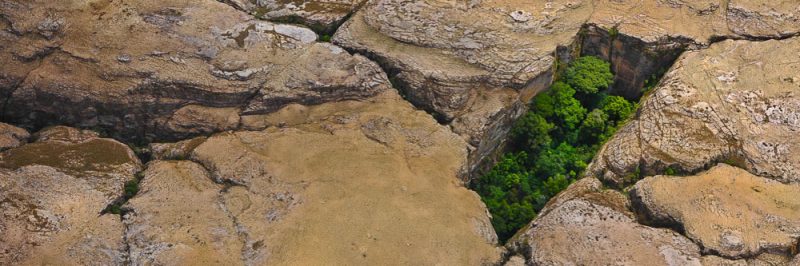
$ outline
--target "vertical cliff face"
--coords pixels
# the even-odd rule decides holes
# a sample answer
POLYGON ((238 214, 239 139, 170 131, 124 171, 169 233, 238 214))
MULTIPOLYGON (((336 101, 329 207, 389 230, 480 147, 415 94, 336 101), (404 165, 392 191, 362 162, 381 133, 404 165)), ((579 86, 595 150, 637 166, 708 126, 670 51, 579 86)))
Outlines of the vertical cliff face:
POLYGON ((652 42, 648 42, 633 36, 622 33, 616 28, 603 28, 597 25, 589 24, 582 30, 581 54, 599 57, 611 63, 615 79, 613 84, 610 88, 609 93, 622 96, 631 99, 639 99, 647 86, 654 86, 659 79, 672 65, 682 52, 697 45, 692 40, 680 37, 676 38, 669 37, 652 42))

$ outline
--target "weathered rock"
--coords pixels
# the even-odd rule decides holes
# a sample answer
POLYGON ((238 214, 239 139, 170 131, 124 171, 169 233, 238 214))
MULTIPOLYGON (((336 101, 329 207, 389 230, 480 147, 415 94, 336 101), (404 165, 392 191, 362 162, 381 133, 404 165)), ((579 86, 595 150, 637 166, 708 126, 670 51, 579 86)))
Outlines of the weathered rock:
POLYGON ((124 261, 123 226, 117 215, 99 215, 109 202, 106 191, 100 190, 86 179, 71 176, 49 166, 33 165, 12 170, 0 169, 0 264, 7 265, 122 265, 124 261))
POLYGON ((211 265, 242 265, 242 258, 243 243, 240 239, 240 234, 233 219, 222 202, 221 192, 225 186, 214 183, 208 175, 203 167, 196 163, 185 161, 154 161, 149 164, 140 187, 140 194, 129 201, 125 207, 133 210, 125 215, 124 220, 126 227, 126 239, 129 246, 130 260, 133 265, 211 265))
POLYGON ((794 2, 748 0, 738 1, 703 0, 633 1, 595 0, 595 9, 584 33, 583 46, 583 54, 599 56, 610 61, 615 74, 615 81, 611 91, 633 99, 642 95, 644 84, 654 85, 655 78, 664 73, 679 55, 685 50, 701 49, 722 38, 741 38, 756 39, 788 37, 800 33, 800 11, 794 2))
POLYGON ((245 10, 259 18, 277 22, 282 22, 299 23, 307 26, 321 34, 333 34, 340 24, 361 6, 367 0, 328 0, 306 1, 280 0, 260 0, 256 1, 236 0, 227 0, 225 1, 240 9, 245 10))
POLYGON ((791 259, 781 255, 765 253, 755 258, 749 259, 740 259, 732 260, 710 255, 702 257, 701 261, 703 266, 773 266, 777 265, 794 266, 800 265, 795 262, 789 260, 791 259))
POLYGON ((368 3, 339 29, 333 39, 334 43, 369 56, 383 65, 408 99, 416 105, 434 113, 441 121, 452 122, 452 127, 477 149, 473 156, 475 163, 492 152, 499 146, 514 120, 524 112, 525 104, 538 92, 548 87, 551 82, 555 63, 569 57, 569 51, 581 26, 591 14, 592 1, 475 1, 471 2, 382 0, 368 3), (517 11, 527 14, 523 20, 512 18, 517 11))
POLYGON ((800 9, 796 2, 788 1, 759 1, 737 0, 732 0, 728 3, 727 22, 731 31, 742 36, 762 38, 773 38, 786 37, 796 35, 800 32, 800 9))
POLYGON ((0 151, 18 147, 27 142, 31 135, 25 130, 5 123, 0 123, 0 151))
POLYGON ((134 176, 142 167, 141 163, 131 149, 126 145, 111 139, 99 138, 95 132, 65 127, 54 127, 37 132, 35 136, 36 141, 17 148, 8 150, 0 153, 0 168, 15 170, 26 166, 35 165, 49 166, 68 175, 82 179, 95 190, 104 194, 106 198, 105 205, 122 195, 123 184, 127 181, 132 180, 134 176))
POLYGON ((629 183, 637 172, 647 175, 655 174, 669 167, 688 172, 698 171, 717 162, 724 161, 739 164, 752 173, 784 182, 800 182, 800 156, 793 151, 798 149, 798 140, 800 101, 795 94, 800 85, 800 77, 796 69, 800 68, 799 53, 800 39, 794 38, 780 41, 751 42, 747 41, 726 41, 715 44, 708 49, 685 53, 652 93, 644 99, 639 111, 633 120, 622 128, 601 150, 589 168, 590 174, 618 184, 629 183))
POLYGON ((523 266, 525 265, 525 261, 524 257, 517 255, 510 257, 509 260, 503 265, 506 266, 523 266))
POLYGON ((789 254, 793 253, 800 238, 800 209, 796 208, 800 203, 800 185, 788 185, 753 175, 744 170, 730 166, 722 164, 696 176, 684 177, 656 176, 647 178, 637 183, 632 193, 635 202, 648 219, 657 224, 671 225, 683 229, 686 235, 713 254, 718 254, 730 258, 750 258, 762 253, 789 254), (680 197, 675 196, 676 191, 680 191, 680 197))
MULTIPOLYGON (((234 225, 239 238, 232 247, 236 260, 232 263, 257 264, 427 264, 431 263, 466 264, 497 263, 501 254, 485 208, 476 194, 463 187, 456 176, 463 170, 467 155, 466 145, 462 139, 437 123, 424 112, 416 110, 393 90, 364 101, 346 101, 310 106, 294 104, 272 114, 242 117, 243 126, 258 131, 236 131, 214 135, 192 149, 190 159, 203 165, 211 174, 203 177, 209 188, 177 184, 155 174, 166 162, 151 165, 146 174, 142 192, 129 203, 134 212, 129 229, 141 223, 152 225, 133 230, 149 243, 138 246, 145 252, 158 243, 174 243, 187 249, 178 255, 161 255, 154 258, 184 257, 215 246, 210 242, 205 246, 188 241, 185 229, 163 234, 171 224, 185 228, 221 228, 219 242, 234 237, 226 226, 234 225), (225 224, 218 218, 209 219, 181 218, 180 213, 201 213, 221 218, 221 209, 230 216, 225 224), (225 189, 211 182, 238 184, 225 189), (146 189, 155 186, 165 186, 156 193, 146 189), (148 240, 164 234, 169 240, 148 240), (408 254, 398 259, 397 254, 408 254)), ((214 230, 193 230, 200 239, 212 239, 214 230)), ((211 254, 232 252, 219 248, 210 250, 211 254)), ((216 257, 221 260, 233 256, 227 253, 216 257)), ((178 176, 198 176, 187 173, 178 176)))
POLYGON ((187 159, 195 148, 206 141, 207 137, 197 137, 187 140, 185 140, 174 143, 151 143, 148 147, 151 153, 152 159, 159 160, 183 160, 187 159))
POLYGON ((563 194, 582 195, 562 202, 539 216, 529 225, 512 238, 508 244, 509 248, 528 257, 528 265, 700 265, 700 249, 688 239, 670 230, 653 228, 638 224, 629 211, 620 208, 619 200, 627 200, 619 192, 607 191, 604 195, 597 192, 587 194, 586 183, 582 182, 567 188, 563 194), (575 193, 569 191, 574 189, 579 190, 575 193))
POLYGON ((161 139, 173 139, 229 129, 233 126, 234 112, 269 113, 291 103, 311 104, 369 97, 387 88, 389 83, 378 66, 359 56, 352 56, 331 44, 315 43, 317 36, 307 28, 260 21, 225 4, 209 0, 191 2, 168 0, 164 1, 106 1, 86 2, 64 1, 9 1, 0 8, 4 21, 0 25, 0 42, 7 44, 0 48, 0 71, 3 75, 0 84, 5 119, 23 125, 41 126, 62 123, 87 127, 101 127, 118 136, 127 138, 142 137, 161 139))
POLYGON ((179 135, 184 135, 188 136, 213 133, 219 131, 232 130, 238 128, 239 124, 239 112, 238 108, 213 108, 196 105, 189 105, 181 108, 176 111, 169 120, 166 125, 169 130, 179 135))

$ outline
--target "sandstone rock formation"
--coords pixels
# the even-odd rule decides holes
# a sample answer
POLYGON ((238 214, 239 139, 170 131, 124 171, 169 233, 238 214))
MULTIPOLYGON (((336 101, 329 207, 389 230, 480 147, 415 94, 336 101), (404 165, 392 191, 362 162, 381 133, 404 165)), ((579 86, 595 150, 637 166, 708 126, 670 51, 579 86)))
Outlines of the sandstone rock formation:
POLYGON ((497 240, 483 205, 475 194, 462 186, 456 177, 462 169, 468 153, 463 140, 405 101, 395 91, 388 91, 367 101, 345 101, 314 106, 291 105, 273 114, 243 117, 245 126, 259 131, 241 131, 217 134, 207 139, 198 139, 199 145, 181 144, 177 147, 189 147, 191 160, 198 163, 157 161, 150 163, 142 184, 142 193, 131 200, 127 206, 133 211, 126 217, 129 241, 133 241, 131 258, 135 261, 173 262, 184 261, 256 264, 426 264, 430 263, 467 264, 495 263, 500 260, 500 251, 494 246, 497 240), (396 254, 415 254, 400 257, 396 254))
POLYGON ((599 153, 590 167, 589 173, 613 183, 621 184, 630 181, 633 173, 655 174, 669 167, 688 172, 698 171, 721 161, 739 164, 752 173, 787 183, 798 183, 800 158, 797 153, 799 121, 796 116, 800 111, 800 102, 795 94, 800 85, 800 77, 797 73, 800 44, 800 39, 793 38, 779 41, 773 40, 760 42, 740 41, 727 41, 712 45, 707 49, 686 53, 665 76, 660 85, 644 100, 636 117, 619 131, 599 153))
POLYGON ((346 19, 362 5, 367 0, 327 0, 307 1, 285 0, 260 0, 256 1, 238 0, 226 0, 226 2, 239 9, 247 11, 257 17, 263 19, 279 22, 299 23, 307 26, 320 34, 332 34, 338 27, 346 19))
POLYGON ((25 130, 5 123, 0 123, 0 152, 11 148, 15 148, 27 142, 31 135, 25 130))
POLYGON ((642 93, 641 88, 668 69, 674 60, 686 49, 692 50, 705 48, 712 43, 725 38, 746 39, 784 38, 800 34, 800 9, 791 1, 759 1, 745 0, 737 1, 707 0, 691 1, 683 0, 629 1, 601 0, 594 1, 595 9, 585 31, 582 46, 584 54, 599 56, 612 62, 612 67, 616 76, 612 91, 630 98, 638 97, 642 93))
POLYGON ((510 248, 526 256, 528 265, 700 265, 700 250, 693 242, 677 233, 667 229, 657 229, 638 224, 632 214, 624 206, 627 199, 617 192, 607 191, 587 185, 599 181, 587 178, 565 190, 564 195, 570 195, 568 199, 555 205, 548 211, 541 214, 527 227, 521 230, 509 243, 510 248))
POLYGON ((142 166, 140 161, 128 146, 112 139, 100 138, 94 132, 65 127, 54 127, 37 132, 34 142, 0 153, 0 168, 15 170, 26 166, 37 165, 49 166, 60 172, 75 178, 83 179, 93 189, 105 195, 106 200, 103 204, 108 204, 112 200, 122 195, 123 184, 127 181, 132 180, 137 172, 141 170, 142 166))
POLYGON ((592 1, 413 1, 385 0, 369 2, 337 31, 333 42, 350 50, 366 55, 380 63, 386 69, 407 98, 417 106, 434 113, 440 120, 450 124, 455 132, 463 136, 476 149, 472 161, 477 161, 490 154, 500 145, 514 120, 524 112, 525 104, 538 92, 546 88, 552 80, 553 71, 560 57, 569 57, 568 47, 574 43, 581 26, 591 15, 592 1))
POLYGON ((259 21, 227 5, 209 0, 189 2, 173 0, 153 2, 149 1, 16 1, 8 0, 0 8, 3 17, 0 54, 2 78, 0 88, 3 116, 6 120, 25 125, 38 126, 63 123, 85 127, 100 127, 123 138, 174 139, 235 128, 239 113, 265 113, 274 111, 289 103, 318 104, 324 102, 370 97, 387 88, 384 75, 378 66, 362 57, 349 55, 340 48, 327 44, 314 42, 318 36, 306 28, 259 21))
POLYGON ((106 194, 91 184, 87 180, 69 175, 49 166, 32 165, 13 170, 0 169, 0 264, 7 265, 121 265, 124 261, 123 225, 117 215, 100 215, 100 211, 104 209, 109 202, 106 194))
POLYGON ((685 231, 686 236, 692 239, 713 254, 717 254, 730 258, 750 258, 763 253, 790 254, 796 251, 800 235, 800 200, 797 196, 800 192, 800 185, 788 185, 753 175, 741 169, 722 164, 696 176, 681 177, 656 176, 647 178, 637 183, 632 193, 635 203, 641 206, 642 212, 654 223, 678 227, 685 231), (680 196, 676 197, 675 192, 680 190, 680 196))
POLYGON ((154 161, 149 164, 142 181, 140 195, 130 200, 126 206, 133 210, 125 215, 125 238, 129 246, 130 260, 135 265, 213 265, 240 265, 243 247, 238 230, 227 212, 224 205, 220 204, 220 192, 224 187, 213 182, 201 165, 186 161, 154 161))
POLYGON ((122 236, 124 228, 117 215, 100 215, 106 206, 122 195, 122 190, 125 182, 133 179, 135 174, 141 167, 141 163, 127 146, 113 140, 98 138, 96 133, 63 127, 54 127, 36 133, 36 141, 0 153, 0 264, 9 265, 121 265, 125 260, 125 246, 122 236))

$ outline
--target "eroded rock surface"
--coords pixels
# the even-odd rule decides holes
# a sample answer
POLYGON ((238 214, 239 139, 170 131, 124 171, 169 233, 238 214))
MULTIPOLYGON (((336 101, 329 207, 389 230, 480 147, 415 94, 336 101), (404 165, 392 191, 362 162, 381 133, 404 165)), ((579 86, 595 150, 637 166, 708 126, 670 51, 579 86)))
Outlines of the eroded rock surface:
POLYGON ((712 43, 724 38, 749 39, 783 38, 800 34, 800 9, 795 1, 755 1, 749 0, 735 1, 711 0, 631 1, 600 0, 594 1, 596 6, 584 35, 583 44, 583 53, 598 56, 609 60, 616 75, 612 91, 632 99, 641 96, 643 85, 656 81, 657 76, 667 70, 675 59, 685 50, 703 49, 712 43))
POLYGON ((512 250, 526 255, 528 265, 700 265, 700 249, 688 239, 677 233, 670 230, 653 228, 638 224, 632 214, 625 206, 627 199, 619 192, 603 190, 590 185, 598 181, 587 178, 571 186, 563 193, 567 198, 539 216, 527 227, 521 230, 508 244, 512 250))
POLYGON ((0 151, 18 147, 27 142, 31 135, 24 129, 16 127, 15 126, 3 123, 0 123, 0 151))
POLYGON ((431 263, 468 264, 494 263, 500 260, 500 252, 484 206, 475 194, 462 186, 457 177, 467 158, 466 145, 462 139, 437 123, 426 113, 415 109, 392 90, 365 101, 346 101, 313 106, 291 105, 273 114, 243 117, 243 125, 257 131, 239 131, 217 134, 207 139, 198 139, 199 145, 186 143, 175 146, 174 150, 191 150, 189 158, 210 171, 206 175, 196 163, 151 162, 139 195, 130 201, 129 231, 144 241, 136 250, 148 261, 197 260, 252 264, 427 264, 431 263), (220 255, 193 256, 197 251, 220 255), (209 241, 194 241, 191 236, 209 241), (186 230, 174 230, 172 226, 178 226, 186 230), (396 254, 414 254, 400 257, 396 254))
POLYGON ((204 133, 226 130, 235 126, 240 113, 269 113, 289 103, 317 104, 325 102, 369 97, 385 89, 385 76, 377 65, 359 56, 352 56, 331 44, 315 43, 317 35, 307 28, 260 21, 225 4, 210 0, 188 2, 169 0, 156 2, 148 1, 5 1, 0 11, 5 19, 0 24, 2 42, 6 44, 0 50, 3 78, 0 84, 5 119, 21 124, 38 126, 63 123, 85 127, 100 127, 126 138, 143 137, 162 139, 176 139, 204 133))
POLYGON ((122 190, 125 182, 133 179, 141 164, 128 147, 114 140, 99 138, 96 133, 64 127, 55 127, 35 133, 36 141, 0 153, 0 265, 121 265, 125 260, 125 247, 122 236, 123 227, 118 215, 100 215, 106 206, 122 195, 122 190))
POLYGON ((507 133, 512 122, 524 112, 525 104, 538 92, 546 88, 551 81, 555 64, 563 57, 569 57, 569 48, 575 41, 581 26, 591 15, 592 1, 415 1, 383 0, 368 3, 339 29, 333 39, 334 43, 368 56, 381 63, 410 101, 416 105, 434 113, 440 120, 451 124, 453 130, 467 139, 478 150, 474 153, 477 160, 493 152, 507 133))
POLYGON ((225 0, 227 2, 240 9, 245 10, 259 18, 279 22, 286 22, 299 23, 307 26, 321 34, 333 34, 337 27, 363 4, 367 0, 324 0, 308 1, 286 0, 260 0, 256 1, 238 0, 225 0))
POLYGON ((135 174, 142 169, 141 163, 131 149, 126 145, 112 139, 101 138, 94 132, 59 126, 46 129, 35 134, 36 141, 17 148, 0 153, 0 168, 15 170, 26 166, 37 165, 49 166, 70 176, 83 179, 94 189, 104 194, 106 198, 106 203, 122 195, 123 184, 127 181, 132 180, 135 174))
POLYGON ((126 207, 133 210, 125 215, 126 233, 126 240, 129 244, 130 260, 134 265, 186 265, 190 264, 201 265, 243 265, 241 260, 243 245, 234 222, 229 216, 225 207, 221 202, 220 192, 225 186, 213 182, 203 167, 196 163, 185 161, 154 161, 149 164, 142 181, 140 194, 128 202, 126 207))
POLYGON ((730 258, 750 258, 765 252, 780 254, 791 254, 795 251, 800 235, 800 200, 797 196, 800 192, 800 185, 788 185, 753 175, 739 168, 722 164, 696 176, 680 177, 661 176, 649 177, 637 183, 632 193, 637 204, 641 205, 646 216, 655 223, 676 226, 684 229, 686 235, 714 254, 718 254, 730 258), (678 190, 681 196, 675 195, 678 190))
POLYGON ((739 164, 752 173, 787 183, 796 183, 800 174, 800 156, 794 151, 798 149, 798 137, 800 105, 796 93, 800 87, 799 60, 800 38, 779 41, 775 40, 761 42, 739 41, 727 41, 715 44, 708 49, 685 53, 650 95, 644 99, 640 109, 635 118, 617 133, 598 154, 589 169, 589 173, 613 183, 621 184, 631 182, 635 173, 652 174, 660 172, 668 167, 689 172, 699 171, 717 162, 724 161, 739 164))
POLYGON ((9 265, 121 265, 124 261, 123 225, 117 215, 100 215, 100 211, 104 209, 109 202, 106 194, 84 179, 69 175, 49 166, 33 165, 14 170, 0 169, 0 264, 9 265))

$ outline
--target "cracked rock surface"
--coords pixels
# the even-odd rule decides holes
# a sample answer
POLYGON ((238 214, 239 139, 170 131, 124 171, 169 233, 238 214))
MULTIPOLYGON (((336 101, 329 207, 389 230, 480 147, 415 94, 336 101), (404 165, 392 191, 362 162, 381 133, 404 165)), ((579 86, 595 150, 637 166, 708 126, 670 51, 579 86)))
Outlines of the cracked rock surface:
POLYGON ((309 1, 287 0, 258 0, 254 1, 242 0, 224 0, 228 3, 239 9, 244 10, 259 18, 279 22, 286 22, 299 23, 307 26, 317 32, 323 34, 332 34, 342 22, 346 19, 362 5, 367 0, 321 0, 309 1))
POLYGON ((581 26, 591 15, 592 1, 419 1, 382 0, 369 2, 339 29, 333 38, 333 42, 355 52, 367 55, 381 64, 390 74, 408 99, 417 106, 434 113, 440 120, 449 123, 455 132, 461 135, 476 149, 474 161, 487 156, 502 142, 513 120, 523 113, 527 102, 538 92, 548 87, 552 79, 553 69, 559 56, 568 56, 567 47, 572 45, 581 26), (523 19, 514 15, 521 11, 523 19), (555 53, 560 46, 563 52, 555 53))
POLYGON ((209 265, 242 265, 241 252, 243 246, 235 224, 229 217, 219 195, 224 186, 213 182, 203 167, 198 164, 187 161, 154 161, 149 163, 142 182, 139 196, 130 200, 125 206, 134 210, 125 215, 125 239, 129 246, 130 260, 133 265, 176 265, 180 264, 209 265))
POLYGON ((749 258, 767 252, 781 254, 792 254, 800 238, 800 201, 797 196, 800 191, 800 185, 788 185, 753 175, 739 168, 722 164, 696 176, 679 177, 661 176, 649 177, 637 183, 632 193, 635 202, 643 207, 642 210, 653 223, 678 226, 684 230, 685 234, 710 252, 730 258, 749 258), (680 191, 680 197, 675 196, 675 191, 680 191))
POLYGON ((691 240, 669 229, 658 229, 639 224, 625 205, 627 200, 620 192, 604 190, 591 184, 600 182, 587 178, 570 186, 561 196, 563 201, 543 212, 529 225, 512 238, 508 245, 513 250, 526 256, 528 265, 700 265, 700 250, 691 240))
POLYGON ((21 1, 7 0, 0 7, 2 17, 0 41, 5 44, 0 48, 2 109, 5 120, 32 127, 62 123, 84 127, 101 127, 124 138, 177 139, 235 128, 240 113, 269 113, 291 103, 316 104, 327 102, 370 97, 387 88, 384 74, 377 65, 360 56, 353 56, 330 44, 315 42, 317 35, 308 28, 260 21, 225 4, 210 0, 188 2, 175 0, 159 1, 21 1))
POLYGON ((759 42, 739 41, 726 41, 712 45, 708 49, 685 53, 676 63, 650 95, 644 99, 636 116, 611 139, 597 155, 587 172, 616 184, 630 183, 636 169, 645 174, 654 174, 669 167, 690 172, 698 171, 717 162, 725 161, 738 164, 752 173, 786 183, 797 183, 800 176, 800 156, 794 151, 798 149, 798 117, 800 102, 796 94, 800 87, 799 60, 800 38, 759 42))
POLYGON ((134 211, 128 216, 128 238, 138 249, 131 249, 134 261, 171 261, 224 262, 262 265, 267 264, 421 264, 436 263, 472 265, 500 261, 500 250, 495 246, 497 241, 484 207, 475 193, 463 187, 457 178, 466 157, 466 146, 462 139, 437 123, 424 112, 416 110, 391 90, 366 101, 345 101, 314 106, 291 105, 273 114, 243 117, 245 126, 259 130, 222 133, 197 141, 201 144, 175 144, 172 151, 190 150, 187 158, 194 162, 150 162, 140 193, 127 204, 134 211), (415 254, 400 257, 396 254, 415 254))
POLYGON ((121 265, 125 260, 124 242, 122 238, 123 226, 117 215, 100 215, 104 208, 122 194, 123 183, 134 178, 134 174, 141 168, 141 164, 126 145, 109 139, 98 138, 96 133, 64 127, 55 127, 35 133, 35 141, 0 153, 0 265, 121 265))
POLYGON ((128 146, 113 139, 101 138, 95 132, 60 126, 56 126, 37 132, 34 137, 35 141, 17 148, 11 149, 0 153, 0 168, 15 170, 27 166, 38 165, 49 166, 72 177, 84 179, 94 189, 104 194, 109 201, 122 195, 123 184, 127 181, 133 179, 134 174, 142 169, 141 163, 128 146))

